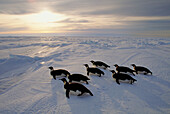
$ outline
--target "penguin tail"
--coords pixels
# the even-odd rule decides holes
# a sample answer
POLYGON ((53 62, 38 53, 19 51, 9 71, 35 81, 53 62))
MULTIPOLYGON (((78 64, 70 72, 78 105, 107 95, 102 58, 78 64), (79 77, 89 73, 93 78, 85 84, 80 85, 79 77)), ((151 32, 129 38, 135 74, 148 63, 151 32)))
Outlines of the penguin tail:
POLYGON ((150 72, 152 76, 152 72, 150 70, 150 72))
POLYGON ((135 75, 132 71, 132 75, 135 76, 135 75))
POLYGON ((88 89, 88 93, 92 96, 93 96, 92 92, 89 90, 88 89))
POLYGON ((133 82, 138 81, 135 79, 133 79, 133 82))
POLYGON ((87 76, 84 80, 90 80, 87 76))
POLYGON ((89 78, 86 80, 91 80, 89 78))
POLYGON ((132 72, 137 72, 134 70, 132 70, 132 72))
POLYGON ((104 75, 104 72, 101 73, 104 75))
POLYGON ((88 93, 92 96, 94 95, 90 92, 88 93))
POLYGON ((54 76, 53 77, 56 81, 56 76, 54 76))

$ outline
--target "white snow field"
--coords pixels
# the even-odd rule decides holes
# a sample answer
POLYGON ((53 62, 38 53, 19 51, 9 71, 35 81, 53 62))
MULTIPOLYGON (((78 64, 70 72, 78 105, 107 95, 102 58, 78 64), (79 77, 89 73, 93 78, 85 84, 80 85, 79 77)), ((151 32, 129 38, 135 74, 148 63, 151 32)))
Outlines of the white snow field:
POLYGON ((146 38, 136 37, 93 37, 58 37, 34 37, 17 36, 13 37, 0 37, 0 113, 3 114, 49 114, 170 114, 170 38, 166 38, 150 37, 146 38), (70 99, 66 98, 64 85, 60 77, 54 80, 50 74, 49 66, 53 66, 56 69, 65 69, 72 73, 80 73, 86 75, 86 69, 83 65, 85 63, 92 67, 90 60, 99 60, 105 62, 112 67, 107 70, 102 69, 105 73, 105 75, 100 77, 92 75, 88 77, 91 79, 88 85, 84 83, 81 83, 91 90, 94 96, 90 96, 88 93, 78 97, 79 92, 70 92, 70 99), (126 66, 132 68, 131 63, 149 68, 153 73, 153 75, 147 75, 139 74, 135 76, 130 75, 138 81, 133 84, 125 83, 120 82, 119 86, 112 77, 110 69, 115 69, 114 64, 126 66))

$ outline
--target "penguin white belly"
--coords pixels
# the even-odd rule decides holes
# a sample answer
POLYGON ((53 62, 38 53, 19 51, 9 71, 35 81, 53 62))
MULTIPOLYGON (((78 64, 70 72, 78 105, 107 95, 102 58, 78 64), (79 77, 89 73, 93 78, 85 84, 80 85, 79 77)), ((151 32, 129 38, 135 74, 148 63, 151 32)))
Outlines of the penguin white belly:
POLYGON ((128 79, 124 80, 119 80, 119 82, 128 83, 130 83, 130 80, 126 80, 128 79))
POLYGON ((106 67, 102 65, 103 66, 94 66, 98 68, 106 69, 106 67))
POLYGON ((89 72, 91 73, 88 74, 98 76, 100 74, 94 73, 89 72))
POLYGON ((99 68, 106 69, 106 67, 102 65, 103 66, 99 66, 99 68))
MULTIPOLYGON (((122 83, 130 83, 130 80, 120 80, 119 78, 119 82, 122 83)), ((117 81, 115 80, 117 79, 113 78, 114 81, 117 81)))
POLYGON ((63 76, 61 77, 67 76, 63 73, 60 75, 57 76, 63 76))
POLYGON ((148 72, 145 71, 138 71, 138 74, 144 74, 148 72))

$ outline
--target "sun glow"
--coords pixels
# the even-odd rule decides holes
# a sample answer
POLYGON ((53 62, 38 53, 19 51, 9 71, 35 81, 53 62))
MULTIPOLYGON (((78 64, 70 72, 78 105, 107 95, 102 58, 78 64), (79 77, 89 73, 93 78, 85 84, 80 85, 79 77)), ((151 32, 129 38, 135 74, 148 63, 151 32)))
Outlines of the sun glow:
POLYGON ((42 11, 38 13, 33 14, 25 16, 24 15, 23 21, 25 21, 30 30, 38 32, 45 32, 49 33, 50 31, 53 32, 55 31, 54 28, 58 28, 58 29, 63 26, 65 25, 62 23, 58 23, 58 21, 62 20, 68 17, 65 16, 65 15, 54 13, 47 10, 43 10, 45 11, 42 11))
POLYGON ((33 18, 35 22, 44 23, 55 22, 53 21, 59 20, 63 17, 62 16, 58 14, 55 14, 49 11, 45 10, 46 11, 43 11, 34 15, 32 15, 34 16, 30 18, 33 18))

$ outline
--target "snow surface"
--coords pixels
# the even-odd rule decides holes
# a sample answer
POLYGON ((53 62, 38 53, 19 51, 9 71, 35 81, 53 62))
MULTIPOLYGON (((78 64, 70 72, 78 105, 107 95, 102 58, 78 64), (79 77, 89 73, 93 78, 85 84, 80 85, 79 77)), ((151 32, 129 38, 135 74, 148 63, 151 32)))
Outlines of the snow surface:
POLYGON ((170 38, 157 38, 149 37, 151 38, 121 37, 48 37, 0 37, 0 114, 13 113, 35 114, 42 113, 47 114, 51 113, 60 114, 127 114, 166 114, 170 113, 170 38), (89 84, 81 83, 91 90, 94 96, 90 96, 89 94, 85 94, 82 96, 77 96, 78 92, 70 92, 70 99, 67 99, 65 95, 65 90, 63 84, 60 80, 54 80, 50 74, 49 66, 53 66, 55 69, 62 68, 67 70, 71 73, 80 73, 86 75, 86 68, 82 65, 86 63, 92 66, 89 60, 100 60, 110 65, 111 69, 115 69, 114 64, 123 65, 132 68, 130 64, 134 63, 138 65, 146 66, 153 72, 153 76, 140 74, 133 76, 137 81, 133 85, 126 83, 121 83, 118 85, 112 77, 110 71, 104 69, 105 75, 101 77, 95 76, 89 76, 90 79, 89 84))

